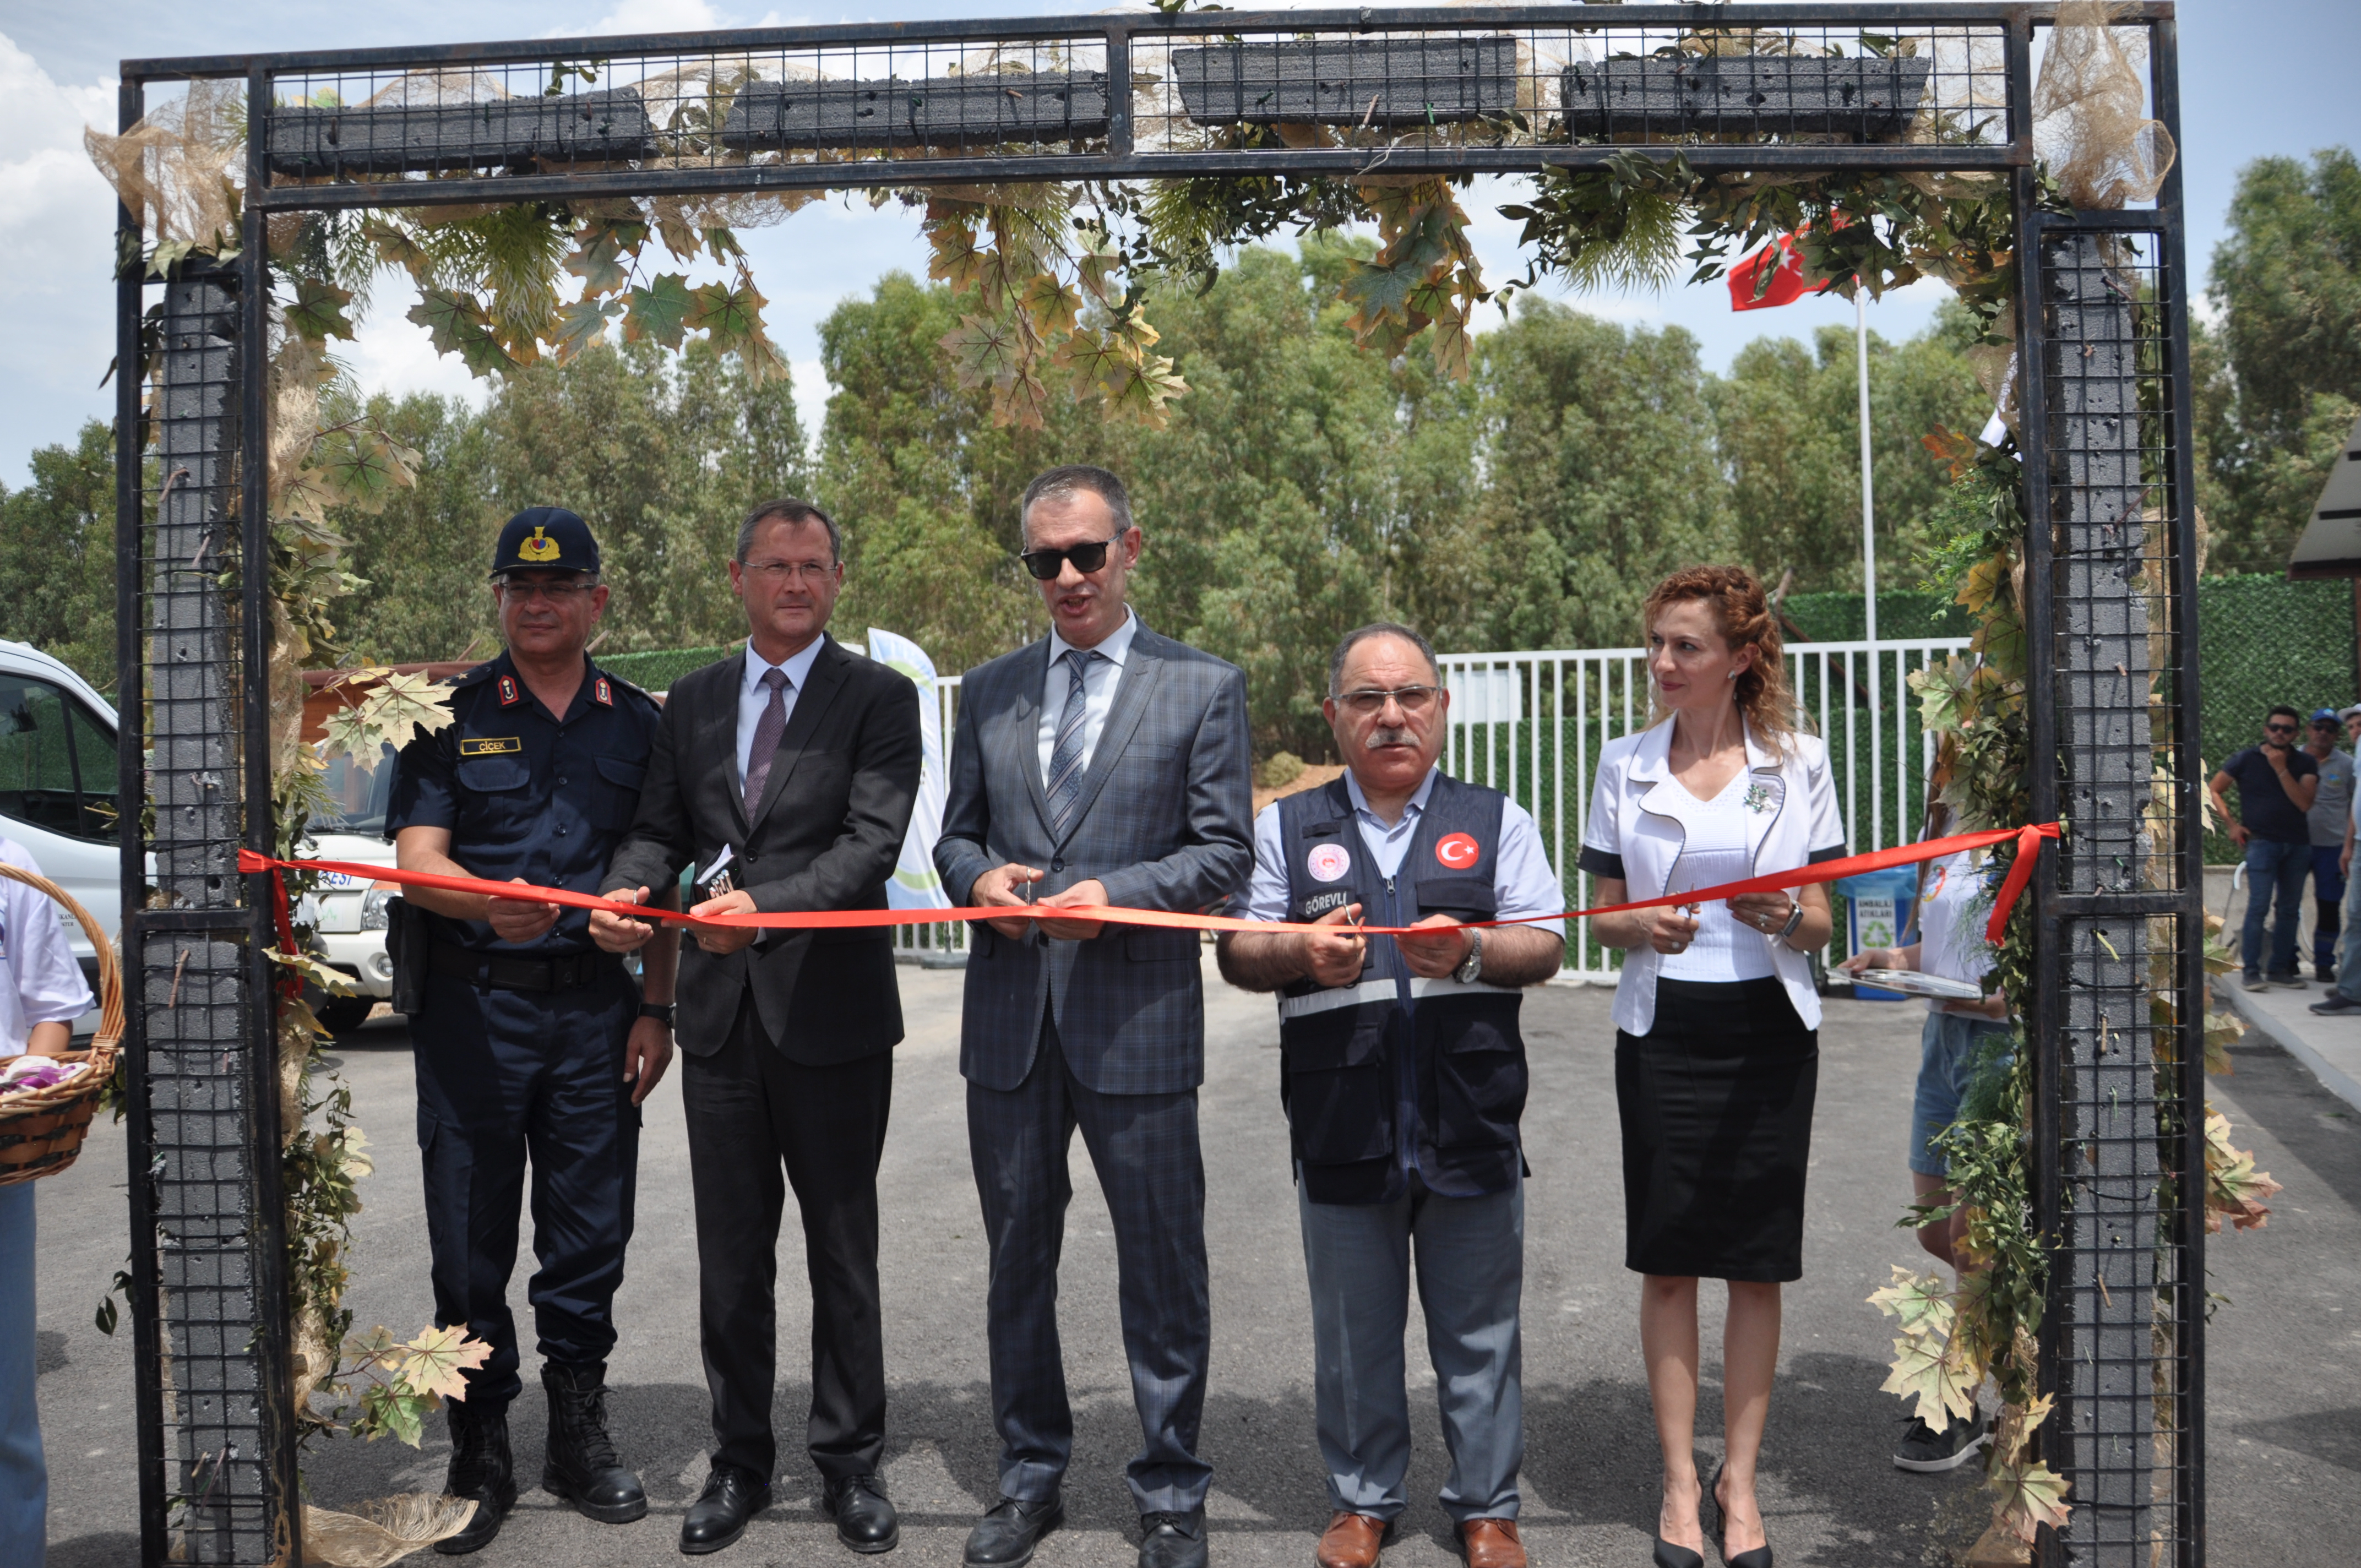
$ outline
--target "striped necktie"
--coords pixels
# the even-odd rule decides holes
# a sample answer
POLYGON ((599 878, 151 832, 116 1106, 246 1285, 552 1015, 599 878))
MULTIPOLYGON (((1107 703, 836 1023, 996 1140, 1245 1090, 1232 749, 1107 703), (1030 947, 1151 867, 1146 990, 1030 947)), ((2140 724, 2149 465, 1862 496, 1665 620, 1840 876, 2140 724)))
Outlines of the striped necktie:
POLYGON ((1085 673, 1089 661, 1104 656, 1093 652, 1070 649, 1061 658, 1070 668, 1070 685, 1051 753, 1047 790, 1053 832, 1062 834, 1080 799, 1083 779, 1084 736, 1088 705, 1085 673))
POLYGON ((783 693, 791 682, 783 668, 766 668, 760 679, 769 689, 768 703, 758 719, 749 753, 745 774, 744 809, 751 824, 757 812, 786 719, 783 693))

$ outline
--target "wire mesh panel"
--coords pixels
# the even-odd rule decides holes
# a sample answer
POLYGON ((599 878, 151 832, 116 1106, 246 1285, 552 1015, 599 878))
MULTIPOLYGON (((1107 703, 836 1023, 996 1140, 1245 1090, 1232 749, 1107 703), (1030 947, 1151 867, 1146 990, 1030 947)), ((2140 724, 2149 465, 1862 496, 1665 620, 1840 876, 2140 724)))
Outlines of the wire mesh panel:
POLYGON ((168 1471, 177 1561, 256 1565, 284 1561, 286 1498, 280 1486, 283 1379, 271 1289, 283 1223, 256 1160, 274 1135, 270 1105, 257 1091, 258 989, 236 861, 244 822, 239 738, 243 677, 237 600, 224 589, 242 566, 237 466, 242 359, 239 277, 227 269, 174 280, 164 288, 149 407, 159 481, 139 561, 144 597, 154 897, 129 919, 143 1066, 133 1090, 146 1098, 147 1163, 163 1359, 163 1452, 147 1457, 168 1471))
POLYGON ((2049 228, 2039 246, 2046 449, 2057 776, 2066 835, 2058 862, 2050 1082, 2058 1130, 2049 1335, 2057 1406, 2048 1439, 2057 1467, 2072 1477, 2074 1507, 2055 1547, 2064 1563, 2131 1565, 2191 1560, 2195 1391, 2189 1376, 2202 1281, 2196 1222, 2202 1217, 2202 1170, 2190 1161, 2201 1048, 2190 1011, 2201 919, 2185 871, 2193 784, 2182 743, 2186 611, 2178 559, 2190 535, 2173 468, 2184 401, 2172 374, 2168 329, 2173 288, 2155 234, 2049 228))
POLYGON ((273 70, 261 118, 268 207, 392 205, 639 190, 658 174, 682 193, 737 194, 998 179, 1054 179, 1296 170, 1355 174, 1548 168, 1633 144, 1683 147, 1698 168, 1831 163, 1830 145, 1886 167, 1993 169, 2009 162, 2005 23, 1993 7, 1970 5, 1840 23, 1783 9, 1773 26, 1705 25, 1690 14, 1635 6, 1629 20, 1571 22, 1563 7, 1472 7, 1450 27, 1422 25, 1432 14, 1224 11, 1218 21, 1180 15, 840 27, 478 47, 466 51, 387 51, 273 70))

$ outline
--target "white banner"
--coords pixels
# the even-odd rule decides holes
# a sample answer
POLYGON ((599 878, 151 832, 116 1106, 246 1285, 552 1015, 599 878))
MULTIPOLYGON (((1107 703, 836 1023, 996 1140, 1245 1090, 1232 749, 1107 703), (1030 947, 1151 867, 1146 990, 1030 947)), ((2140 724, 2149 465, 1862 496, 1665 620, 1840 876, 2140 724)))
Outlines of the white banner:
POLYGON ((899 909, 943 908, 950 906, 934 862, 934 850, 941 829, 947 786, 946 751, 936 671, 931 659, 917 643, 896 634, 872 628, 868 631, 868 655, 911 678, 919 689, 923 750, 922 774, 912 817, 894 877, 888 884, 889 907, 899 909))

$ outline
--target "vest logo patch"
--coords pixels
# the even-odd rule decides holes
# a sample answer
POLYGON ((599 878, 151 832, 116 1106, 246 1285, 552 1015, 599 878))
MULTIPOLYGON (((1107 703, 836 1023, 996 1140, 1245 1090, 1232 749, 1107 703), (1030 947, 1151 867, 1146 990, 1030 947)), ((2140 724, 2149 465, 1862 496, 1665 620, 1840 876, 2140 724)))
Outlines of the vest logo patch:
POLYGON ((1351 859, 1347 850, 1339 843, 1329 841, 1313 845, 1307 854, 1306 870, 1314 880, 1323 883, 1334 883, 1345 877, 1350 870, 1351 859))
POLYGON ((465 738, 458 741, 459 756, 467 757, 522 753, 521 737, 495 737, 491 738, 465 738))
POLYGON ((1340 889, 1331 892, 1313 894, 1301 901, 1297 916, 1298 920, 1304 923, 1314 922, 1329 911, 1347 906, 1351 901, 1349 893, 1340 889))
POLYGON ((1475 865, 1481 857, 1481 850, 1474 838, 1465 833, 1452 833, 1437 842, 1434 852, 1435 858, 1441 865, 1453 870, 1466 870, 1475 865))

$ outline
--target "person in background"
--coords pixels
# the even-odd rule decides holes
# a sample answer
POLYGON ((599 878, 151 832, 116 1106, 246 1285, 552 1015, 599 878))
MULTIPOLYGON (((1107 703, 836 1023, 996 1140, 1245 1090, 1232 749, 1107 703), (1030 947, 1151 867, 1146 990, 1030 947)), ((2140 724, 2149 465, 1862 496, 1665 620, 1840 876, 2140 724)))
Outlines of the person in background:
MULTIPOLYGON (((1936 1141, 1958 1118, 1971 1084, 1992 1062, 2004 1061, 2013 1032, 2008 998, 1994 990, 1979 1001, 1928 998, 1908 1154, 1916 1206, 1924 1212, 1943 1209, 1959 1201, 1949 1184, 1948 1158, 1936 1141)), ((1918 941, 1896 948, 1864 948, 1839 966, 1856 976, 1867 969, 1913 970, 1981 986, 1989 984, 1994 957, 1982 934, 1978 907, 1987 907, 1993 862, 1987 853, 1962 851, 1922 865, 1918 898, 1918 941)), ((1978 1413, 1972 1411, 1937 1430, 1915 1414, 1893 1458, 1897 1468, 1927 1475, 1956 1469, 1983 1446, 1989 1434, 1978 1413)), ((1923 1249, 1962 1277, 1970 1268, 1961 1246, 1967 1224, 1964 1212, 1956 1209, 1940 1218, 1928 1220, 1916 1231, 1923 1249)), ((1951 830, 1949 808, 1938 801, 1929 810, 1926 839, 1940 839, 1951 830)))
MULTIPOLYGON (((1807 956, 1828 941, 1832 922, 1826 889, 1814 885, 1590 917, 1600 943, 1626 950, 1612 1007, 1627 1232, 1626 1268, 1642 1276, 1639 1327, 1664 1467, 1655 1568, 1703 1568, 1701 1504, 1710 1497, 1728 1568, 1772 1568, 1755 1484, 1781 1339, 1782 1283, 1799 1279, 1821 1009, 1807 956), (1727 1282, 1722 1401, 1726 1464, 1701 1488, 1694 1447, 1699 1378, 1699 1278, 1727 1282)), ((1842 857, 1846 849, 1823 740, 1801 731, 1784 671, 1779 628, 1760 582, 1737 566, 1696 566, 1667 577, 1647 598, 1643 620, 1656 697, 1651 727, 1604 745, 1578 864, 1596 877, 1600 905, 1642 902, 1842 857)))
MULTIPOLYGON (((2348 806, 2337 866, 2345 882, 2347 906, 2343 913, 2342 938, 2335 979, 2329 995, 2310 1007, 2311 1013, 2323 1015, 2361 1014, 2361 879, 2351 874, 2356 838, 2361 836, 2361 789, 2355 790, 2348 806)), ((2356 704, 2339 714, 2356 743, 2352 760, 2361 773, 2361 704, 2356 704)))
POLYGON ((1523 1196, 1519 1123, 1529 1088, 1519 992, 1558 972, 1564 948, 1562 922, 1546 920, 1476 931, 1455 922, 1532 917, 1562 910, 1565 894, 1530 814, 1496 790, 1452 778, 1436 766, 1448 729, 1449 697, 1427 640, 1408 626, 1378 622, 1347 634, 1332 655, 1325 714, 1349 770, 1342 779, 1266 806, 1256 820, 1257 860, 1246 918, 1321 925, 1320 932, 1224 933, 1216 953, 1230 983, 1279 995, 1282 1102, 1289 1118, 1313 1326, 1316 1428, 1333 1514, 1315 1552, 1316 1568, 1372 1568, 1404 1507, 1412 1442, 1403 1348, 1413 1260, 1450 1467, 1442 1496, 1469 1568, 1526 1568, 1516 1519, 1522 1443, 1521 1376, 1523 1196), (1445 928, 1400 938, 1360 936, 1357 924, 1445 928))
POLYGON ((2230 824, 2229 835, 2244 855, 2248 895, 2240 947, 2246 990, 2257 992, 2269 983, 2302 991, 2306 986, 2297 969, 2298 930, 2304 875, 2310 864, 2311 830, 2307 817, 2319 785, 2314 760, 2296 743, 2300 717, 2295 709, 2280 705, 2268 710, 2261 743, 2235 753, 2208 784, 2213 808, 2230 824), (2267 973, 2264 968, 2265 925, 2275 905, 2267 973), (2238 791, 2240 810, 2232 814, 2222 793, 2235 784, 2238 791))
MULTIPOLYGON (((23 1181, 0 1188, 0 1563, 14 1568, 40 1568, 45 1560, 47 1481, 36 1394, 35 1338, 36 1182, 23 1181)), ((55 904, 41 891, 13 880, 0 880, 0 1064, 25 1055, 60 1057, 71 1051, 71 1022, 92 1005, 92 996, 66 939, 55 904)), ((30 855, 14 840, 0 837, 0 861, 27 872, 39 871, 30 855)))
POLYGON ((2315 905, 2313 955, 2315 978, 2323 983, 2334 981, 2345 881, 2343 850, 2355 796, 2356 762, 2339 743, 2344 729, 2336 711, 2323 707, 2311 716, 2306 751, 2317 768, 2319 783, 2313 802, 2306 813, 2311 846, 2311 867, 2315 905))

